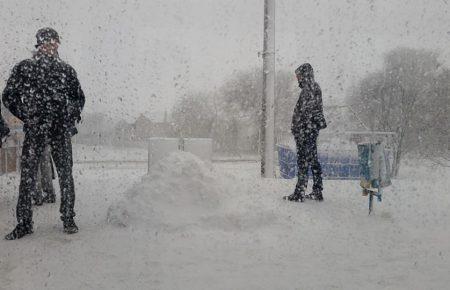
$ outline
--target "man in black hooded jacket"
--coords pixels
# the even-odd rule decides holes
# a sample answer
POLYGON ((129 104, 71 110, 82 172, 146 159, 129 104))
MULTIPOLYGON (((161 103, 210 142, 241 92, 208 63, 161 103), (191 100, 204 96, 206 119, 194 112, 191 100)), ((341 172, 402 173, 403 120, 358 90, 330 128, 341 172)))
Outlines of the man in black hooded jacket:
POLYGON ((298 180, 294 193, 289 196, 283 197, 290 201, 303 201, 308 181, 308 167, 312 170, 314 183, 312 193, 308 196, 319 201, 323 201, 322 189, 323 191, 321 166, 318 160, 317 149, 317 139, 319 134, 319 130, 326 128, 326 122, 323 115, 322 96, 321 90, 319 84, 315 82, 314 78, 313 67, 308 63, 304 63, 295 71, 301 92, 299 98, 294 110, 291 130, 296 142, 297 152, 298 180))
POLYGON ((43 28, 36 33, 38 51, 33 58, 22 61, 14 67, 3 93, 3 103, 10 111, 14 115, 23 121, 25 137, 21 159, 21 177, 18 202, 16 211, 17 225, 11 233, 4 237, 9 240, 18 239, 33 232, 32 209, 32 195, 36 188, 36 182, 39 163, 42 155, 47 145, 51 147, 51 154, 56 166, 60 184, 61 194, 61 202, 60 211, 65 233, 75 233, 79 230, 74 221, 75 214, 74 209, 75 195, 72 168, 73 164, 71 138, 77 131, 75 125, 81 119, 80 115, 85 102, 85 98, 75 71, 71 66, 61 60, 58 55, 59 37, 56 31, 50 28, 43 28))

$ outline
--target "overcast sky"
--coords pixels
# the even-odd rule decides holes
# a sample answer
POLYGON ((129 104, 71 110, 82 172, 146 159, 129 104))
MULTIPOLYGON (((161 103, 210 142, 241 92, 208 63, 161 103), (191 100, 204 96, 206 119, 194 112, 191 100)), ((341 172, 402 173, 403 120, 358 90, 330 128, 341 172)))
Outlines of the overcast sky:
MULTIPOLYGON (((161 119, 165 110, 169 111, 175 100, 190 90, 215 90, 236 71, 261 66, 263 60, 257 56, 262 47, 263 17, 263 0, 102 0, 96 1, 82 0, 74 1, 48 0, 32 1, 2 0, 0 4, 0 84, 1 90, 14 63, 30 56, 35 43, 34 33, 41 27, 52 26, 60 33, 62 40, 60 55, 76 68, 87 97, 86 112, 102 112, 115 118, 133 119, 142 112, 154 119, 161 119)), ((316 76, 322 87, 326 103, 341 103, 350 86, 367 73, 380 68, 384 54, 395 47, 404 46, 437 50, 445 64, 450 65, 450 17, 448 0, 364 0, 358 1, 276 0, 276 29, 277 69, 292 71, 300 64, 309 61, 317 71, 316 76)))

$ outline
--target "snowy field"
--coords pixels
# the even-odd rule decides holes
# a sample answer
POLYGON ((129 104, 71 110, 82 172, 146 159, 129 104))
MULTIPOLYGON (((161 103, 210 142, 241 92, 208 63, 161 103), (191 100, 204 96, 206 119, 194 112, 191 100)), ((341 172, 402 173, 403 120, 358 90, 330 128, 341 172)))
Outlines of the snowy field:
MULTIPOLYGON (((295 180, 263 180, 259 178, 259 164, 255 162, 234 162, 207 164, 187 152, 169 156, 164 162, 153 167, 148 175, 145 163, 119 165, 77 163, 75 167, 77 220, 81 230, 78 234, 70 236, 63 234, 58 212, 59 203, 35 208, 35 233, 18 241, 0 240, 0 289, 448 289, 450 274, 450 172, 448 168, 434 167, 412 160, 402 168, 401 176, 386 190, 383 203, 376 203, 374 215, 367 216, 367 198, 361 196, 358 181, 324 181, 324 202, 289 203, 281 199, 282 195, 291 194, 295 180)), ((5 234, 15 226, 14 209, 17 196, 18 179, 16 175, 0 176, 0 233, 5 234)))

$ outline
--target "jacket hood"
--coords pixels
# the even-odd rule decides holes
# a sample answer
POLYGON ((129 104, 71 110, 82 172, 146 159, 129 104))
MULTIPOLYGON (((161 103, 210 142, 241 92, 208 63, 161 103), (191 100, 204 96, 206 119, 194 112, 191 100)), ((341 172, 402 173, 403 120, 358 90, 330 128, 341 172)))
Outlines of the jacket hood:
POLYGON ((312 66, 308 63, 304 63, 295 70, 295 74, 298 76, 301 76, 299 83, 300 88, 303 88, 308 85, 312 87, 315 81, 314 80, 314 74, 312 66))

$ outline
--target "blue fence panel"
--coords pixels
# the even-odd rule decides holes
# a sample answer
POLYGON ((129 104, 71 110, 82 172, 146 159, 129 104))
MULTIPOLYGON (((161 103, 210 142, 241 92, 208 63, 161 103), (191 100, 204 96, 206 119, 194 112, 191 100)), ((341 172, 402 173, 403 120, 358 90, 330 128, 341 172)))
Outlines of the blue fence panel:
POLYGON ((360 168, 358 164, 350 164, 349 167, 350 171, 349 176, 353 177, 351 178, 354 179, 358 179, 355 177, 360 175, 360 168))
MULTIPOLYGON (((360 176, 360 168, 358 156, 353 156, 350 151, 336 151, 334 152, 318 152, 318 158, 322 168, 322 175, 324 179, 345 179, 358 180, 360 176)), ((290 179, 297 177, 297 158, 295 150, 285 146, 277 145, 278 156, 281 178, 290 179)), ((311 175, 311 171, 309 170, 308 174, 311 175)))

